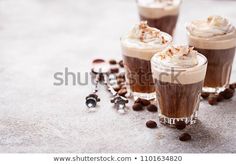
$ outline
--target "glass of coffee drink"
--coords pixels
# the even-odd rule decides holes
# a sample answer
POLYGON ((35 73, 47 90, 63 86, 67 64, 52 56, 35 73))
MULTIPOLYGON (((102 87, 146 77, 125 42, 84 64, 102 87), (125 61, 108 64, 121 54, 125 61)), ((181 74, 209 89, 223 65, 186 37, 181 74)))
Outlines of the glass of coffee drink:
POLYGON ((206 92, 220 92, 226 88, 227 88, 229 84, 232 67, 233 62, 235 54, 236 40, 236 32, 235 28, 227 19, 220 16, 211 16, 206 19, 200 20, 195 20, 188 24, 187 25, 187 31, 188 35, 189 45, 195 47, 194 49, 203 54, 208 60, 208 65, 203 91, 206 92))
POLYGON ((206 72, 207 66, 207 59, 201 54, 196 51, 191 47, 185 46, 171 46, 164 50, 154 55, 151 61, 153 77, 155 82, 156 90, 158 105, 160 110, 159 115, 159 119, 161 123, 169 125, 174 126, 177 121, 185 121, 186 124, 192 124, 196 122, 197 118, 197 113, 199 106, 201 92, 206 72))
POLYGON ((140 19, 143 21, 147 21, 149 26, 157 28, 164 32, 165 32, 173 36, 174 31, 177 23, 179 13, 181 2, 181 0, 136 0, 138 8, 140 19))
POLYGON ((134 99, 141 98, 149 100, 155 99, 155 89, 152 76, 150 60, 154 54, 161 51, 165 48, 172 42, 172 38, 169 34, 162 32, 158 29, 149 27, 146 22, 141 22, 138 24, 127 34, 121 38, 121 44, 124 63, 128 85, 128 87, 134 97, 134 99))

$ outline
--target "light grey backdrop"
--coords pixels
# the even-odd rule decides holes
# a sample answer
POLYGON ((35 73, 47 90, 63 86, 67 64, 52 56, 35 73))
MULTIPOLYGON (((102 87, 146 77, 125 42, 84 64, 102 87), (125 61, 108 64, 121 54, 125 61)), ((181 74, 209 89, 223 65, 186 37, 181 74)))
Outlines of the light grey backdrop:
MULTIPOLYGON (((89 70, 91 60, 96 57, 121 59, 119 37, 138 21, 137 10, 134 1, 129 0, 5 0, 0 0, 0 152, 59 152, 63 153, 70 152, 76 153, 83 152, 131 152, 135 153, 178 152, 236 152, 236 147, 235 98, 231 101, 212 107, 205 102, 201 103, 199 118, 201 122, 186 130, 193 135, 193 140, 184 144, 177 139, 180 132, 160 125, 155 131, 145 128, 145 122, 150 119, 156 119, 158 115, 145 112, 138 113, 131 111, 125 115, 119 115, 109 103, 109 94, 104 91, 101 92, 101 102, 96 113, 87 113, 84 103, 84 98, 91 90, 91 86, 81 86, 59 87, 53 86, 53 74, 67 67, 72 71, 84 73, 89 70)), ((186 43, 186 38, 184 25, 188 21, 214 14, 225 15, 236 25, 235 1, 185 0, 182 7, 175 38, 175 43, 186 43)), ((234 65, 232 81, 236 81, 236 69, 234 65)))

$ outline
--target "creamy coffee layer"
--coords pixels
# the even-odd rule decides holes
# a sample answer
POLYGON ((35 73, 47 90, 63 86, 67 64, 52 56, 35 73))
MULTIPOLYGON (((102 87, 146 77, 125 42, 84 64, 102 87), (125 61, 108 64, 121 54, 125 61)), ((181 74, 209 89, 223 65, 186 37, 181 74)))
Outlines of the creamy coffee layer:
POLYGON ((205 74, 206 74, 207 60, 205 57, 193 49, 193 47, 183 46, 171 46, 166 49, 165 50, 154 55, 151 61, 152 65, 152 71, 154 79, 164 82, 174 83, 179 84, 191 84, 199 82, 204 80, 205 74))
POLYGON ((137 0, 138 9, 141 16, 142 15, 144 17, 154 19, 160 18, 166 16, 178 15, 181 2, 181 0, 137 0))
POLYGON ((189 41, 189 45, 202 49, 227 49, 231 48, 236 47, 236 30, 235 28, 227 19, 220 16, 209 16, 207 19, 203 20, 195 20, 187 24, 187 29, 189 41))
POLYGON ((128 34, 121 38, 122 49, 123 55, 137 58, 145 60, 150 60, 153 55, 157 52, 161 51, 162 50, 166 47, 172 42, 172 38, 169 34, 162 32, 159 30, 155 28, 150 27, 146 24, 148 23, 144 21, 139 23, 141 24, 136 25, 128 34))

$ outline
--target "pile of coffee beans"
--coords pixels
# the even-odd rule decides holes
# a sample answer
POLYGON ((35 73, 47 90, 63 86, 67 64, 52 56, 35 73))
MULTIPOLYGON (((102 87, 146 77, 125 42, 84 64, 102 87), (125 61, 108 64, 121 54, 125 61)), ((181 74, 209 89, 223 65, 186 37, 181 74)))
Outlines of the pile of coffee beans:
POLYGON ((145 108, 150 112, 157 112, 158 110, 157 106, 153 104, 151 104, 151 102, 149 100, 138 98, 134 103, 133 107, 132 107, 134 111, 141 111, 145 109, 145 108))
POLYGON ((126 97, 127 93, 127 91, 125 75, 123 68, 124 68, 123 60, 118 61, 114 59, 112 59, 108 61, 111 67, 110 70, 110 74, 114 75, 115 77, 116 83, 117 84, 112 86, 115 91, 121 96, 126 97))
POLYGON ((219 93, 211 93, 203 92, 201 95, 202 98, 206 100, 207 100, 210 105, 217 105, 218 103, 223 101, 224 100, 231 99, 234 95, 234 94, 236 87, 236 83, 233 83, 229 85, 229 88, 227 88, 223 91, 219 93))
MULTIPOLYGON (((151 102, 145 99, 138 98, 134 103, 132 107, 134 111, 142 111, 146 109, 150 112, 158 112, 158 109, 156 105, 152 104, 151 103, 151 102)), ((175 127, 176 129, 181 130, 185 129, 187 126, 187 124, 183 121, 179 120, 181 121, 177 121, 175 127)), ((152 120, 148 120, 146 123, 146 127, 152 129, 153 129, 157 128, 157 124, 156 121, 152 120)), ((182 141, 187 141, 191 140, 191 135, 188 133, 183 133, 179 136, 179 140, 182 141)))

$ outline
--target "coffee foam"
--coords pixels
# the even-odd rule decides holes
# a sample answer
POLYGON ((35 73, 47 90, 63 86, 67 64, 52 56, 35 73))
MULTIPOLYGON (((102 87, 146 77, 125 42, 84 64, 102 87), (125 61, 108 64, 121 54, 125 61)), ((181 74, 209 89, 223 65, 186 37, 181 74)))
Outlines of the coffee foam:
POLYGON ((163 61, 161 57, 160 56, 162 55, 162 51, 154 55, 151 60, 152 70, 153 75, 154 79, 156 79, 163 82, 166 82, 178 84, 191 84, 199 82, 204 81, 204 80, 206 73, 207 63, 207 59, 201 54, 195 51, 192 52, 195 53, 196 57, 197 63, 194 63, 192 66, 183 64, 176 64, 176 63, 172 65, 170 64, 166 64, 164 59, 163 61))
POLYGON ((156 53, 161 51, 165 48, 172 42, 172 38, 169 34, 162 32, 156 28, 152 28, 147 25, 147 22, 141 22, 140 24, 135 26, 128 34, 121 38, 121 43, 123 55, 137 58, 145 60, 150 60, 152 56, 156 53))
POLYGON ((137 0, 138 9, 141 16, 152 19, 155 19, 160 18, 166 16, 171 16, 178 15, 180 7, 181 1, 182 0, 164 0, 166 1, 160 0, 137 0))
POLYGON ((190 22, 192 23, 187 24, 187 31, 189 43, 189 45, 202 49, 227 49, 231 48, 236 47, 236 31, 235 27, 231 24, 229 23, 227 19, 219 16, 211 16, 207 18, 209 19, 203 20, 197 20, 190 22))

